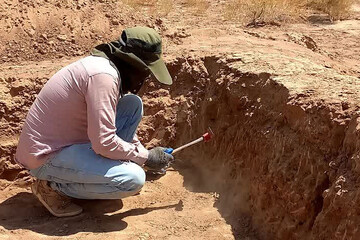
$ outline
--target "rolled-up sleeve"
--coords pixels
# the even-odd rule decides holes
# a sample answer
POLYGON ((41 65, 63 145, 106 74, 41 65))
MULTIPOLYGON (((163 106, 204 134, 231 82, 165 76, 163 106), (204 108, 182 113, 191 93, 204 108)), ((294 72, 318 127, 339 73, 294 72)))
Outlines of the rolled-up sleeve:
POLYGON ((89 78, 87 90, 85 94, 85 98, 87 106, 87 119, 88 125, 87 132, 93 149, 96 153, 108 158, 116 160, 130 160, 140 165, 144 164, 148 156, 148 152, 142 145, 126 142, 116 135, 116 127, 115 123, 116 113, 116 107, 119 95, 119 87, 117 82, 110 74, 98 74, 89 78))

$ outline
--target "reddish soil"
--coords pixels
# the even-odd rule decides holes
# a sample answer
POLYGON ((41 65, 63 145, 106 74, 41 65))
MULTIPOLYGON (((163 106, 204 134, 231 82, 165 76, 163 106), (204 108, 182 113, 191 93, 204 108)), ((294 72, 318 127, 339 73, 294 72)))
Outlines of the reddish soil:
POLYGON ((213 1, 205 12, 195 12, 181 1, 175 1, 173 9, 165 17, 155 18, 144 12, 134 11, 117 1, 15 1, 0 0, 0 28, 3 34, 0 40, 0 190, 0 239, 60 239, 334 239, 360 239, 359 218, 360 211, 359 166, 360 139, 359 135, 360 71, 360 26, 357 11, 352 20, 333 23, 322 22, 320 17, 305 23, 257 28, 243 28, 237 23, 225 21, 220 13, 222 1, 213 1), (141 194, 121 201, 79 201, 86 211, 75 218, 59 219, 51 216, 31 194, 28 187, 32 180, 13 160, 19 133, 27 111, 42 86, 52 74, 65 65, 83 56, 97 43, 117 37, 123 27, 140 24, 154 27, 164 36, 166 59, 175 82, 172 87, 164 87, 149 79, 141 93, 145 107, 145 115, 138 133, 147 147, 162 145, 175 147, 199 137, 209 125, 217 135, 213 141, 181 152, 172 170, 161 179, 148 180, 141 194))

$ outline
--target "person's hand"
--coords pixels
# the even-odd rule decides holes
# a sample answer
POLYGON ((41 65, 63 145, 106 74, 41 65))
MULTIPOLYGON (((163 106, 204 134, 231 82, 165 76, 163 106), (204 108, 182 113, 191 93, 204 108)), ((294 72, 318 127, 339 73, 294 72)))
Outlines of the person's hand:
POLYGON ((151 169, 156 170, 160 170, 169 166, 169 165, 174 159, 174 157, 170 154, 163 152, 167 149, 162 147, 161 147, 157 147, 150 150, 149 151, 149 155, 147 161, 145 162, 145 166, 151 169))

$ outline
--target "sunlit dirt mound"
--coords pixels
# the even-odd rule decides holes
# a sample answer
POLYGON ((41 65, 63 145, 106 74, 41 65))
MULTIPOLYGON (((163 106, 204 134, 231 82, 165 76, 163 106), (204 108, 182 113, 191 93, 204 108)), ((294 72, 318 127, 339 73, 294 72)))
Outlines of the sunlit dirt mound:
POLYGON ((143 25, 152 27, 158 30, 162 29, 161 21, 148 17, 144 16, 127 5, 122 1, 109 1, 105 0, 95 1, 84 0, 76 1, 61 0, 63 1, 48 0, 22 1, 0 0, 0 27, 1 31, 0 46, 0 63, 7 62, 18 62, 35 59, 42 60, 52 58, 58 59, 71 56, 80 56, 89 51, 89 49, 97 44, 116 39, 124 27, 138 25, 143 25))

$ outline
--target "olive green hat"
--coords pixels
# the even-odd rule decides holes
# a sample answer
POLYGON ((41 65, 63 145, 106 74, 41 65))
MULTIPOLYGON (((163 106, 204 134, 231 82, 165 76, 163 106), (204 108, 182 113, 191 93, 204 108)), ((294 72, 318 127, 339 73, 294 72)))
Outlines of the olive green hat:
POLYGON ((161 56, 162 54, 162 43, 160 35, 153 29, 146 27, 134 27, 123 30, 119 39, 106 44, 102 44, 95 47, 91 52, 92 55, 106 58, 115 61, 118 59, 126 62, 130 64, 141 71, 145 71, 149 70, 159 82, 169 85, 172 85, 172 79, 164 62, 161 56))
POLYGON ((149 69, 158 81, 165 84, 170 85, 172 84, 172 79, 164 62, 161 56, 162 54, 162 41, 160 35, 153 29, 146 27, 131 27, 133 28, 128 28, 123 31, 119 39, 120 47, 116 49, 116 56, 128 62, 133 63, 133 65, 142 66, 149 69))

